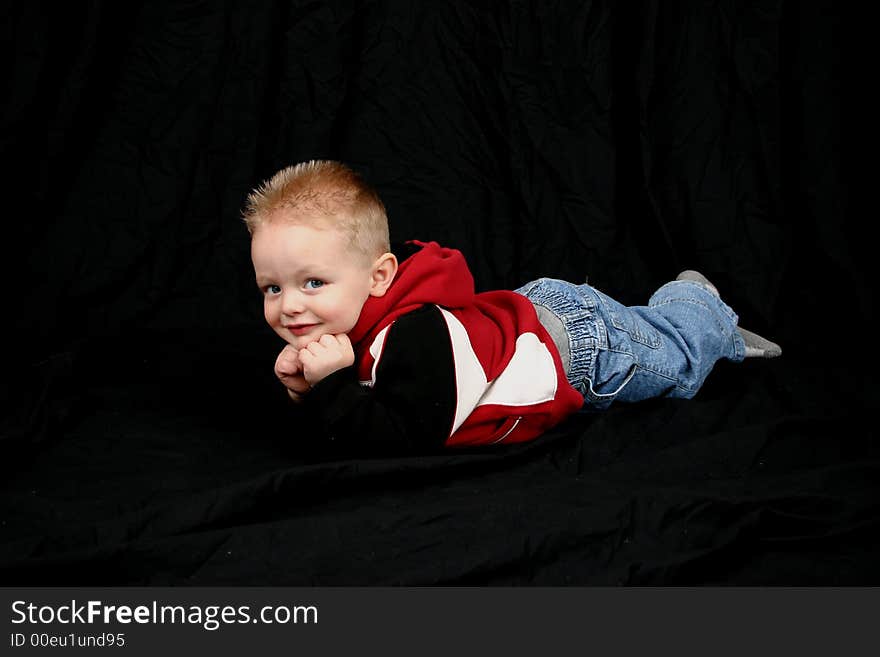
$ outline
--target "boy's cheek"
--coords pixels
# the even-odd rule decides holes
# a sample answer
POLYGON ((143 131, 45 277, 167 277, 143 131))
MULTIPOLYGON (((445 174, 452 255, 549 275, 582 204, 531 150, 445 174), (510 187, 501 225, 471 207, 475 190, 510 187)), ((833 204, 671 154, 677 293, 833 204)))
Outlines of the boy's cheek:
POLYGON ((264 320, 278 333, 282 328, 280 314, 276 305, 271 300, 267 299, 264 303, 264 320))

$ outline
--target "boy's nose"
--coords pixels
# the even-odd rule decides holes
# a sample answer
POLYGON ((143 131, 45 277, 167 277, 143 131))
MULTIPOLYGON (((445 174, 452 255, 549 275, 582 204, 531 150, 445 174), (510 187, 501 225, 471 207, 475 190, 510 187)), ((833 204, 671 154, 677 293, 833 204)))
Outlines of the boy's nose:
POLYGON ((304 309, 304 305, 301 296, 295 293, 289 293, 284 295, 282 302, 282 314, 289 316, 293 316, 302 313, 304 309))

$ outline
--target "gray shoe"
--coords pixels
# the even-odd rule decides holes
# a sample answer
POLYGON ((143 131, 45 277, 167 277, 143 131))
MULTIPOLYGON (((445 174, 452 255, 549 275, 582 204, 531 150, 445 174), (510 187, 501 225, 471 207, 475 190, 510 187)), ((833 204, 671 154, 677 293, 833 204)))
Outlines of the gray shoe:
POLYGON ((761 336, 737 326, 737 330, 744 340, 745 346, 745 358, 774 358, 780 356, 782 352, 781 347, 777 344, 761 336))
POLYGON ((675 280, 685 280, 700 283, 715 295, 720 297, 719 293, 716 287, 703 275, 701 273, 694 270, 685 270, 678 275, 675 280))
MULTIPOLYGON (((745 358, 774 358, 780 356, 782 352, 781 347, 777 344, 761 336, 737 326, 737 330, 743 339, 745 344, 745 358)), ((714 294, 720 298, 717 288, 704 276, 699 272, 692 270, 687 270, 680 273, 675 280, 684 280, 696 282, 701 284, 714 294)))

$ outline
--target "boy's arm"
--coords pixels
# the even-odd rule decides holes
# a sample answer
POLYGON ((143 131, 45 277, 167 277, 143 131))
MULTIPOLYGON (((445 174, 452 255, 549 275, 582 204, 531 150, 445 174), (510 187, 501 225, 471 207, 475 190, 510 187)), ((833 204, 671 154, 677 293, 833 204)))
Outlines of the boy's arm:
POLYGON ((313 406, 329 440, 365 450, 390 448, 396 451, 428 451, 441 448, 450 434, 455 416, 456 392, 454 363, 448 328, 439 310, 434 306, 426 306, 397 319, 388 331, 381 357, 376 368, 375 383, 371 389, 358 383, 355 367, 350 366, 334 371, 316 383, 308 394, 309 404, 313 406))

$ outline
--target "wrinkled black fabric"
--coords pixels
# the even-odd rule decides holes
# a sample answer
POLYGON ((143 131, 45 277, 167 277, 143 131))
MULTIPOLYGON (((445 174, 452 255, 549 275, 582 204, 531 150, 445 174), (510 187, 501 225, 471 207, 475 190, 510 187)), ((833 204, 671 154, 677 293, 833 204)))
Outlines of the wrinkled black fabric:
POLYGON ((7 3, 2 11, 4 207, 4 369, 0 431, 0 582, 7 585, 220 584, 863 584, 880 582, 880 463, 872 412, 877 408, 873 292, 867 284, 874 249, 854 194, 872 188, 857 157, 870 126, 860 111, 860 18, 825 3, 738 2, 670 3, 558 2, 265 2, 7 3), (336 158, 351 164, 376 186, 388 206, 393 239, 435 240, 465 252, 480 290, 515 286, 540 276, 584 280, 627 303, 638 303, 685 267, 703 271, 748 327, 782 344, 780 360, 720 363, 696 398, 614 406, 604 413, 581 413, 531 444, 418 457, 358 457, 312 446, 308 417, 290 404, 271 371, 280 343, 263 322, 240 213, 246 192, 281 166, 311 158, 336 158))

